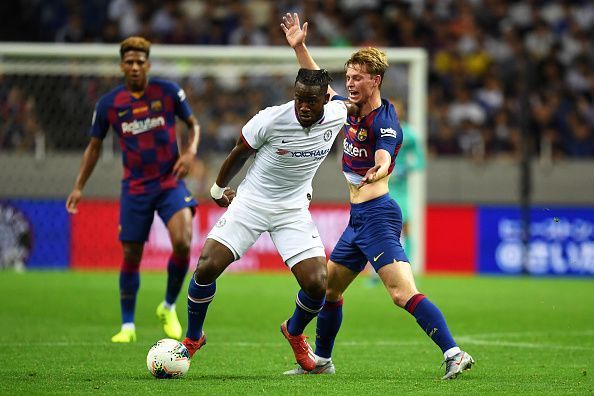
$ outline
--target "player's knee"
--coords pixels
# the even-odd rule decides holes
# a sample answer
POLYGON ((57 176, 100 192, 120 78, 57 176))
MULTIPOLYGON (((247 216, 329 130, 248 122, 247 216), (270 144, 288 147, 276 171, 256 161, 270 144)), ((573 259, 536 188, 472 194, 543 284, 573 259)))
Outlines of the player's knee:
POLYGON ((142 249, 139 249, 133 246, 126 246, 126 244, 123 248, 123 257, 125 262, 130 263, 134 263, 138 265, 140 265, 140 263, 142 255, 142 249))
POLYGON ((202 254, 200 258, 196 269, 194 273, 194 280, 199 284, 206 285, 211 283, 215 281, 217 277, 213 262, 209 256, 202 254))
POLYGON ((175 241, 173 244, 173 250, 175 254, 179 257, 186 257, 189 255, 190 251, 190 243, 187 241, 181 240, 179 241, 175 241))
POLYGON ((390 290, 391 297, 394 304, 401 308, 404 308, 411 296, 411 293, 400 290, 392 290, 391 292, 390 290))
POLYGON ((325 296, 326 292, 327 284, 327 276, 326 272, 321 271, 317 273, 310 273, 306 278, 302 280, 302 287, 305 292, 312 298, 317 299, 321 299, 325 296))

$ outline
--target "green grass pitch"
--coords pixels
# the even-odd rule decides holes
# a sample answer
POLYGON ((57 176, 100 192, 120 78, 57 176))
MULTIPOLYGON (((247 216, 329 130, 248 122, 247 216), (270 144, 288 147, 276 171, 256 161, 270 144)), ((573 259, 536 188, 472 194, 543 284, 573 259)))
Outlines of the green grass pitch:
MULTIPOLYGON (((0 272, 0 394, 74 393, 129 394, 192 394, 215 395, 238 394, 334 395, 422 393, 431 394, 594 394, 594 280, 472 277, 426 277, 418 279, 419 288, 441 308, 459 345, 475 357, 477 365, 454 381, 440 381, 442 356, 439 350, 422 332, 408 313, 393 306, 382 286, 369 287, 364 280, 357 280, 345 295, 344 322, 333 355, 337 371, 335 376, 283 376, 282 371, 295 367, 292 352, 279 331, 279 324, 293 312, 297 283, 288 273, 263 275, 226 274, 219 279, 216 298, 210 307, 205 327, 209 343, 194 357, 188 376, 174 380, 158 380, 151 377, 145 366, 146 353, 154 341, 164 337, 154 312, 164 293, 165 273, 143 273, 137 308, 137 344, 115 345, 108 340, 120 327, 116 272, 32 272, 26 273, 0 272)), ((177 309, 182 325, 186 323, 184 290, 177 309)), ((314 337, 315 327, 311 323, 305 333, 314 337)))

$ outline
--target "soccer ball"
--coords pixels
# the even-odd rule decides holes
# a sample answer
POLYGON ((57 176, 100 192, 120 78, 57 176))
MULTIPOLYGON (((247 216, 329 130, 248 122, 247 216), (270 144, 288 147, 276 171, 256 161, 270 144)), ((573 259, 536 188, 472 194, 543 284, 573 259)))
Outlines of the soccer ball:
POLYGON ((190 354, 184 345, 179 341, 172 339, 161 339, 154 344, 150 349, 147 355, 147 368, 152 375, 157 378, 175 378, 184 376, 188 371, 190 364, 190 354))

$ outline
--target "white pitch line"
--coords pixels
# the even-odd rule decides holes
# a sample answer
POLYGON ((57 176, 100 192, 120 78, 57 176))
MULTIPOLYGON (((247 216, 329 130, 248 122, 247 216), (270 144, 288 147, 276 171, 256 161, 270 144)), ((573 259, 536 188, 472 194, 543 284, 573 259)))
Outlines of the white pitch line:
POLYGON ((570 330, 566 331, 543 331, 535 332, 531 331, 523 332, 501 332, 487 333, 469 334, 468 337, 481 338, 512 338, 529 337, 552 336, 558 338, 564 337, 587 336, 594 336, 594 330, 589 330, 575 331, 570 330))
MULTIPOLYGON (((525 333, 496 333, 469 335, 456 337, 458 341, 464 344, 490 346, 514 348, 543 349, 566 350, 594 351, 594 346, 564 345, 544 343, 505 341, 506 336, 513 337, 543 335, 551 335, 556 333, 548 332, 527 332, 525 333), (500 339, 482 339, 485 338, 492 338, 499 334, 500 339)), ((0 341, 0 346, 5 347, 25 347, 29 346, 46 347, 89 347, 101 345, 105 346, 112 344, 109 342, 83 342, 61 341, 33 342, 22 343, 16 342, 4 342, 0 341)), ((405 347, 426 345, 426 341, 419 339, 419 341, 398 341, 394 340, 362 341, 338 341, 339 345, 354 347, 405 347)), ((261 343, 255 342, 225 342, 224 346, 238 347, 240 348, 285 347, 282 341, 261 343)), ((587 331, 577 332, 570 332, 574 335, 594 335, 593 331, 587 331)))
POLYGON ((594 351, 594 346, 590 347, 585 346, 567 345, 560 345, 544 343, 513 342, 496 340, 482 340, 472 337, 466 336, 464 337, 457 337, 457 340, 465 344, 477 345, 492 346, 515 348, 544 349, 567 350, 573 350, 594 351))

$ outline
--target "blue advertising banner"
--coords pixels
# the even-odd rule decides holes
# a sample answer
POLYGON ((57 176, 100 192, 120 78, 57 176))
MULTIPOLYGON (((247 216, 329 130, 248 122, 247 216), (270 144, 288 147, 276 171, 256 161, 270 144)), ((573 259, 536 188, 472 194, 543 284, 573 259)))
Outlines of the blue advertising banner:
MULTIPOLYGON (((576 276, 594 276, 594 208, 542 207, 533 207, 530 214, 530 223, 531 239, 529 245, 527 266, 526 270, 529 274, 551 276, 557 275, 576 276)), ((479 272, 485 274, 520 274, 523 270, 522 226, 520 211, 517 207, 494 207, 479 207, 478 227, 479 241, 478 252, 479 272)))
POLYGON ((0 202, 0 265, 7 267, 18 267, 24 264, 26 268, 68 268, 70 259, 70 220, 65 208, 65 202, 61 200, 8 200, 0 202))

